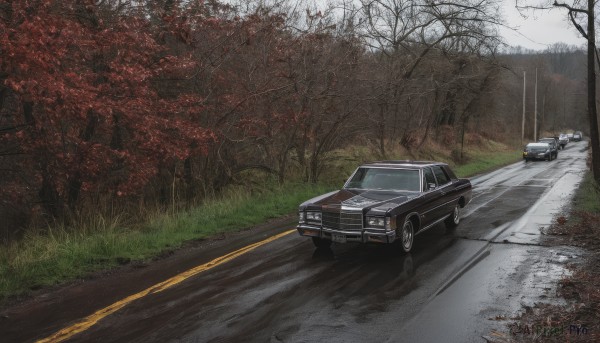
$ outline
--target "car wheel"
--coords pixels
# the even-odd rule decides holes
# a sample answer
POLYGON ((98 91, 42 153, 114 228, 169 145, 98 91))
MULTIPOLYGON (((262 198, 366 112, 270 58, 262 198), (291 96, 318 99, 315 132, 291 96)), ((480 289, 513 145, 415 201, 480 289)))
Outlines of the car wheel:
POLYGON ((318 237, 312 237, 313 244, 314 244, 316 248, 322 249, 326 249, 330 247, 332 243, 332 241, 327 239, 325 239, 318 237))
POLYGON ((445 223, 447 230, 451 230, 457 227, 460 221, 460 205, 457 203, 454 208, 454 209, 448 218, 446 218, 445 223))
POLYGON ((405 253, 407 253, 411 251, 414 239, 414 227, 412 221, 408 218, 407 218, 404 223, 400 234, 400 241, 402 249, 405 253))

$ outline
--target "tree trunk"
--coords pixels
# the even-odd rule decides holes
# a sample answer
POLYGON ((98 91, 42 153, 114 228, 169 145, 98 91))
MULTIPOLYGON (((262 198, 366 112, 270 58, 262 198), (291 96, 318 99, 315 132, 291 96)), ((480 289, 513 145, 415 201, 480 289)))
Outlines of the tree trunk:
POLYGON ((378 129, 379 149, 379 153, 381 158, 384 159, 386 158, 385 141, 385 133, 386 135, 385 126, 385 110, 387 107, 382 104, 380 107, 380 119, 377 125, 378 129))
MULTIPOLYGON (((55 185, 52 183, 50 173, 48 173, 48 164, 45 158, 42 155, 38 162, 40 166, 40 171, 42 175, 42 185, 38 192, 38 195, 46 213, 49 216, 55 218, 61 217, 63 213, 63 205, 62 200, 56 189, 55 185)), ((25 121, 32 131, 36 133, 34 114, 33 116, 34 105, 32 102, 26 101, 22 103, 23 109, 23 113, 25 121)))
POLYGON ((588 73, 588 113, 590 128, 590 136, 592 152, 592 170, 594 179, 600 184, 600 142, 598 134, 598 123, 596 105, 596 85, 595 62, 595 18, 594 5, 595 1, 588 0, 588 49, 587 53, 588 73))
MULTIPOLYGON (((75 174, 68 177, 67 186, 67 203, 69 210, 73 211, 75 208, 78 202, 81 190, 82 183, 81 179, 81 175, 78 171, 75 174)), ((95 133, 98 121, 98 116, 91 110, 87 113, 88 121, 85 129, 81 135, 82 141, 88 142, 91 140, 95 133)), ((84 158, 80 156, 80 161, 84 158)))

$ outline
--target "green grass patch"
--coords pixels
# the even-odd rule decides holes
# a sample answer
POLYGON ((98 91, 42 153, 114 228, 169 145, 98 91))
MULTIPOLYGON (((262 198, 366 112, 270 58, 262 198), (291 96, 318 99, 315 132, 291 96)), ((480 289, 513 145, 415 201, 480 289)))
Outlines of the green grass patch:
POLYGON ((593 178, 592 174, 589 170, 584 177, 574 197, 573 202, 573 210, 578 211, 590 212, 591 213, 600 214, 600 186, 593 178))
POLYGON ((495 151, 477 151, 469 152, 468 162, 463 164, 454 166, 455 173, 460 177, 468 177, 493 170, 498 168, 522 160, 522 151, 518 150, 497 150, 495 151))
POLYGON ((194 209, 173 215, 155 214, 137 228, 121 227, 117 218, 111 222, 101 219, 92 227, 71 228, 60 226, 51 228, 44 232, 30 233, 20 240, 2 247, 0 251, 0 303, 10 297, 26 293, 30 290, 81 277, 92 272, 117 266, 133 260, 143 260, 157 255, 166 249, 178 248, 186 241, 204 238, 227 231, 239 230, 295 211, 300 203, 310 198, 331 190, 332 186, 291 183, 284 186, 273 186, 253 194, 249 191, 235 190, 194 209))

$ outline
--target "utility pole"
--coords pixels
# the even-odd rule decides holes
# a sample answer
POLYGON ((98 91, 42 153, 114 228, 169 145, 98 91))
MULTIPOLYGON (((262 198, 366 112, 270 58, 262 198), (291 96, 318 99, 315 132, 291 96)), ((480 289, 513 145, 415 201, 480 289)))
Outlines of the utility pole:
POLYGON ((526 101, 526 71, 523 71, 523 103, 522 122, 522 135, 521 140, 522 146, 524 143, 524 137, 525 121, 526 101))
POLYGON ((537 142, 537 69, 536 67, 535 77, 535 81, 534 98, 534 142, 537 142))
MULTIPOLYGON (((545 124, 545 91, 542 98, 542 111, 541 115, 542 115, 540 127, 540 128, 544 129, 543 128, 545 124)), ((553 131, 552 135, 554 135, 554 128, 551 130, 553 131)))
POLYGON ((562 127, 563 131, 566 126, 566 111, 565 94, 565 88, 563 88, 563 110, 562 127))

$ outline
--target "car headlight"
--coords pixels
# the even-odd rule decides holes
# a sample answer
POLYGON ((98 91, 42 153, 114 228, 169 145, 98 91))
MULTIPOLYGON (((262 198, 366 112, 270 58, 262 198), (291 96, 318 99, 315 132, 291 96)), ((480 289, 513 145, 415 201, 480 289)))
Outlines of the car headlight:
POLYGON ((305 213, 303 212, 299 212, 299 223, 304 223, 305 221, 305 213))
POLYGON ((320 222, 322 217, 321 212, 306 212, 306 220, 309 221, 318 221, 320 222))
POLYGON ((375 227, 384 227, 385 225, 385 218, 383 217, 367 217, 367 222, 368 226, 375 227))
POLYGON ((367 217, 367 226, 371 227, 384 228, 387 230, 391 230, 391 218, 389 217, 367 217))

